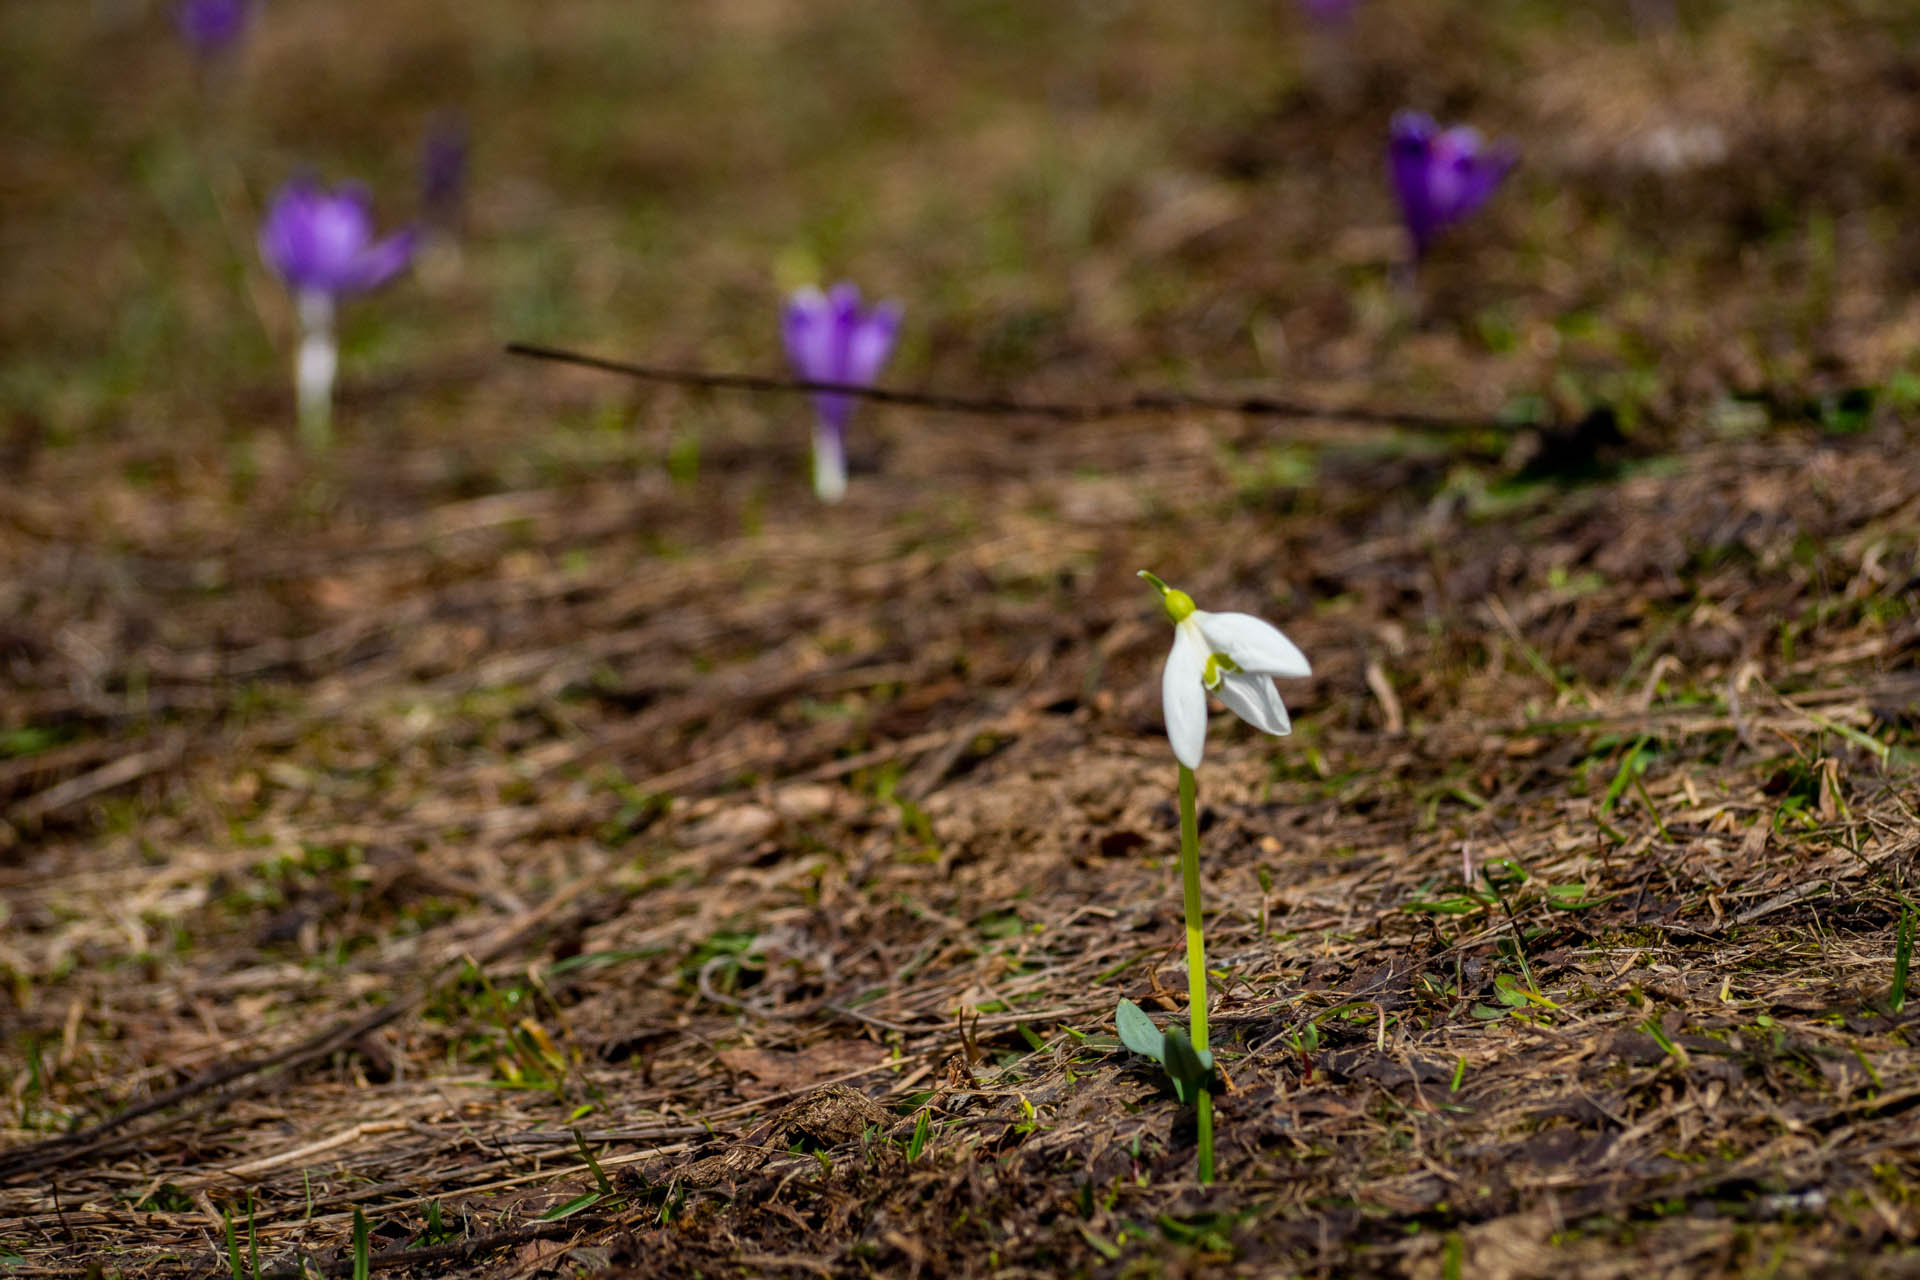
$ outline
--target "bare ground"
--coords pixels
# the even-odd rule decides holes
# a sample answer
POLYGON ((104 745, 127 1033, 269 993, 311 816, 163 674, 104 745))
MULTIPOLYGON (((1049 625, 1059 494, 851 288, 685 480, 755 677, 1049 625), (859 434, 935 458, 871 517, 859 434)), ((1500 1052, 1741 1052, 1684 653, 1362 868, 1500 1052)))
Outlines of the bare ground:
MULTIPOLYGON (((923 157, 871 142, 890 166, 968 165, 1010 226, 1087 240, 968 278, 964 237, 887 266, 926 319, 902 381, 1098 399, 1172 361, 1182 384, 1274 385, 1309 403, 1424 410, 1457 425, 1423 432, 1354 420, 1176 413, 1072 424, 884 410, 863 414, 849 502, 821 510, 803 489, 803 404, 636 388, 497 358, 471 311, 517 278, 516 220, 580 185, 477 199, 468 261, 409 305, 453 334, 427 352, 387 336, 345 398, 343 446, 319 461, 292 452, 271 359, 165 390, 113 391, 50 283, 21 275, 4 314, 53 329, 10 374, 13 466, 0 498, 5 1082, 0 1264, 18 1275, 228 1275, 228 1231, 264 1274, 351 1274, 355 1211, 382 1272, 506 1276, 953 1274, 1908 1275, 1920 1267, 1917 1006, 1893 1007, 1898 931, 1920 851, 1920 434, 1902 368, 1913 346, 1910 138, 1898 11, 1836 5, 1800 22, 1760 4, 1692 28, 1694 79, 1618 31, 1605 46, 1527 11, 1512 31, 1445 8, 1429 30, 1382 29, 1345 90, 1279 85, 1162 121, 1129 74, 1222 75, 1258 55, 1170 18, 1138 20, 1083 66, 1048 27, 1072 91, 1114 95, 1082 132, 1136 165, 1068 232, 1076 195, 1022 186, 1062 161, 1027 117, 933 130, 969 92, 944 57, 1005 71, 995 44, 948 46, 973 19, 780 18, 799 45, 867 22, 923 77, 891 105, 930 130, 923 157), (1185 1016, 1172 780, 1156 694, 1167 628, 1132 572, 1149 567, 1213 606, 1274 617, 1315 661, 1285 741, 1218 721, 1200 782, 1223 1179, 1195 1186, 1191 1116, 1113 1034, 1117 999, 1185 1016), (1429 273, 1421 305, 1395 292, 1373 165, 1378 102, 1468 94, 1475 59, 1418 60, 1437 34, 1520 71, 1474 103, 1522 133, 1536 172, 1429 273), (1658 180, 1623 146, 1653 107, 1719 118, 1741 162, 1658 180), (1871 129, 1839 113, 1884 87, 1871 129)), ((667 272, 588 214, 577 325, 692 363, 770 365, 751 323, 626 316, 595 271, 667 272)), ((754 190, 754 176, 651 123, 630 123, 613 154, 670 174, 708 211, 754 190)), ((765 300, 746 251, 780 244, 746 208, 736 236, 679 261, 719 299, 765 300)), ((905 245, 952 210, 872 212, 862 243, 905 245)), ((387 93, 440 46, 393 33, 387 93)), ((726 5, 711 20, 731 42, 780 8, 726 5)), ((537 38, 577 58, 602 28, 584 18, 537 38)), ((298 84, 253 85, 269 128, 298 84)), ((252 75, 294 60, 293 44, 263 42, 252 75)))

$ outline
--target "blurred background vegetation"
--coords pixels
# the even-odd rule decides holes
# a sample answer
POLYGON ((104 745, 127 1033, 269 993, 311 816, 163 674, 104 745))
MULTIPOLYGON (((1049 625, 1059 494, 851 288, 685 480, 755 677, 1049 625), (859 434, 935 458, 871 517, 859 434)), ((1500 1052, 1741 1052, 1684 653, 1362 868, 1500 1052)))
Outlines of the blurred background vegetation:
POLYGON ((390 439, 481 439, 549 431, 499 388, 501 341, 521 337, 710 367, 779 368, 773 311, 784 287, 844 275, 909 305, 898 382, 1094 391, 1118 382, 1208 385, 1251 378, 1522 418, 1602 404, 1663 419, 1763 390, 1787 403, 1858 385, 1913 395, 1915 232, 1918 13, 1891 1, 1680 3, 1672 21, 1624 3, 1356 4, 1350 24, 1319 25, 1286 0, 1221 0, 1203 5, 975 0, 526 5, 505 0, 261 4, 239 48, 203 66, 176 35, 166 4, 97 0, 77 5, 10 5, 0 17, 0 57, 11 100, 0 207, 8 266, 0 312, 0 385, 16 467, 40 445, 96 439, 214 442, 281 430, 291 308, 259 263, 253 236, 267 194, 294 171, 368 182, 387 225, 416 216, 422 139, 435 113, 456 113, 471 130, 470 190, 458 254, 430 258, 409 282, 351 307, 345 326, 347 384, 407 375, 434 393, 400 397, 357 424, 390 439), (1523 167, 1482 216, 1447 239, 1410 306, 1393 284, 1403 248, 1382 169, 1386 121, 1407 106, 1517 141, 1523 167))

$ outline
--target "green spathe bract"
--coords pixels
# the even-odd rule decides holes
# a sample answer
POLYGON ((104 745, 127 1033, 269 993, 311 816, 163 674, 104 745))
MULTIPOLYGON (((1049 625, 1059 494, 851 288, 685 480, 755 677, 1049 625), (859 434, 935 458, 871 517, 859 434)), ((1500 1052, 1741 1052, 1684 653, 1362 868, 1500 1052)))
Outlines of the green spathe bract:
POLYGON ((1194 613, 1195 607, 1191 597, 1184 592, 1170 587, 1150 571, 1140 570, 1137 575, 1149 582, 1160 595, 1168 618, 1176 625, 1184 621, 1194 613))

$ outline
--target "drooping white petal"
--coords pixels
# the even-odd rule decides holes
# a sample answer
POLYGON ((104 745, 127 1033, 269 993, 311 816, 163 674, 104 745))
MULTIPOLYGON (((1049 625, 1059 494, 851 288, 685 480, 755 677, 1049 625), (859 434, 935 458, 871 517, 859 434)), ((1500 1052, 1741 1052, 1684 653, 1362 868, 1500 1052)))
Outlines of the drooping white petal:
POLYGON ((1266 733, 1277 736, 1286 736, 1291 730, 1289 717, 1271 676, 1239 672, 1224 673, 1222 683, 1213 691, 1227 707, 1243 720, 1266 733))
POLYGON ((1223 654, 1245 673, 1305 678, 1311 674, 1310 665, 1298 647, 1270 623, 1248 614, 1235 612, 1213 613, 1196 610, 1193 616, 1212 651, 1223 654))
POLYGON ((1167 734, 1176 758, 1189 769, 1198 769, 1204 749, 1207 723, 1206 693, 1201 682, 1208 654, 1201 639, 1191 627, 1175 627, 1175 638, 1163 670, 1163 710, 1167 734))

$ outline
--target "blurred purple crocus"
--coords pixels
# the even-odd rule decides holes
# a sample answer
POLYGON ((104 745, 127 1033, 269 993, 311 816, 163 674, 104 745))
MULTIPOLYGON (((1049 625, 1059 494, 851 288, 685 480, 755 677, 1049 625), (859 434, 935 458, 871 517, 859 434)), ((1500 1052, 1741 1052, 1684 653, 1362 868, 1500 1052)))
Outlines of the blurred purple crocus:
POLYGON ((1389 171, 1412 242, 1414 261, 1421 261, 1439 234, 1483 205, 1512 168, 1517 158, 1510 145, 1488 145, 1477 130, 1465 125, 1442 130, 1430 116, 1407 110, 1396 115, 1392 123, 1389 150, 1389 171))
POLYGON ((294 292, 301 334, 295 373, 302 438, 311 448, 323 449, 329 441, 332 386, 337 369, 337 350, 333 329, 334 312, 339 298, 379 287, 407 268, 414 253, 416 233, 408 228, 376 241, 369 198, 364 189, 348 183, 328 192, 306 177, 295 177, 280 188, 270 205, 258 239, 263 260, 294 292))
POLYGON ((407 228, 375 241, 370 199, 364 187, 345 183, 329 193, 304 176, 285 183, 273 198, 260 233, 260 249, 267 264, 297 293, 316 293, 337 297, 377 288, 404 270, 411 260, 415 232, 407 228))
POLYGON ((251 0, 181 0, 174 9, 175 22, 183 37, 201 57, 215 58, 231 47, 243 33, 250 16, 251 0))
POLYGON ((1341 23, 1349 19, 1359 0, 1297 0, 1299 6, 1308 16, 1317 21, 1328 24, 1341 23))
POLYGON ((422 148, 421 163, 422 202, 429 221, 444 229, 457 224, 464 192, 469 146, 469 136, 464 120, 453 112, 440 112, 429 123, 422 148))
MULTIPOLYGON (((899 304, 890 301, 863 308, 858 287, 843 281, 825 293, 814 287, 801 288, 788 298, 783 315, 783 336, 790 360, 802 380, 860 386, 870 385, 877 377, 896 343, 903 312, 899 304)), ((825 502, 837 502, 844 496, 846 485, 844 430, 853 408, 852 396, 822 392, 815 397, 817 411, 813 452, 815 493, 825 502)))

